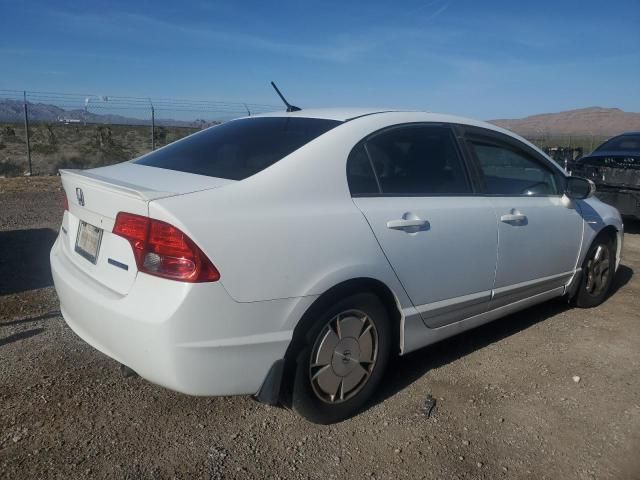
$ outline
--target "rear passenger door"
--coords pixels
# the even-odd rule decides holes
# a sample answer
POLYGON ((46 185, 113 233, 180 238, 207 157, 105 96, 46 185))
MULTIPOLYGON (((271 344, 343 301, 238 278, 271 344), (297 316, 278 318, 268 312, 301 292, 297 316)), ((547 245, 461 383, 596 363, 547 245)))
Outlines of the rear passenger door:
POLYGON ((428 327, 438 327, 486 311, 491 295, 496 265, 497 244, 497 223, 495 213, 488 198, 473 196, 469 177, 459 151, 457 142, 450 127, 443 125, 420 124, 393 127, 374 134, 357 145, 349 156, 347 172, 354 203, 363 212, 384 252, 411 300, 428 327))
POLYGON ((573 274, 577 260, 582 234, 582 219, 572 202, 563 197, 565 179, 561 172, 546 159, 524 143, 502 134, 481 129, 467 129, 467 145, 485 186, 485 192, 493 205, 498 219, 498 261, 494 291, 493 308, 557 288, 565 285, 573 274))

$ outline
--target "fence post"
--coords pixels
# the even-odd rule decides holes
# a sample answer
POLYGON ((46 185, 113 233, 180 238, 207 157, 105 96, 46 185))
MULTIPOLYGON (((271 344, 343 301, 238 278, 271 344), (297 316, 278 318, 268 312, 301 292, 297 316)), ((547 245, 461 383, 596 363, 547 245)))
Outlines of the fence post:
POLYGON ((151 111, 151 141, 152 151, 155 150, 155 113, 153 104, 149 98, 149 100, 151 111))
POLYGON ((32 166, 30 146, 29 126, 28 115, 28 109, 26 95, 26 91, 23 91, 24 116, 25 130, 26 140, 27 156, 29 172, 29 176, 33 175, 32 174, 32 166))
POLYGON ((88 95, 85 99, 84 111, 83 118, 83 126, 86 126, 86 122, 88 111, 88 106, 90 101, 90 97, 88 95))

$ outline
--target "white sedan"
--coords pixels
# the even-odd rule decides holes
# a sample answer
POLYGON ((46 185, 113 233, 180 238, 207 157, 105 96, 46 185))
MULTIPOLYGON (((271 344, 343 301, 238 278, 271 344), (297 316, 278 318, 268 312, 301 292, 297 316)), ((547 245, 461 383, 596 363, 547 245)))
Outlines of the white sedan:
POLYGON ((593 198, 593 183, 571 176, 529 142, 491 124, 447 115, 418 112, 351 109, 328 109, 277 113, 234 120, 197 133, 132 161, 85 171, 61 170, 67 205, 59 235, 51 253, 52 272, 65 321, 85 341, 148 380, 171 389, 194 395, 252 394, 265 403, 288 405, 312 422, 327 423, 343 420, 361 409, 381 382, 391 355, 401 355, 540 302, 562 296, 581 308, 598 305, 607 297, 620 259, 624 226, 617 210, 593 198))

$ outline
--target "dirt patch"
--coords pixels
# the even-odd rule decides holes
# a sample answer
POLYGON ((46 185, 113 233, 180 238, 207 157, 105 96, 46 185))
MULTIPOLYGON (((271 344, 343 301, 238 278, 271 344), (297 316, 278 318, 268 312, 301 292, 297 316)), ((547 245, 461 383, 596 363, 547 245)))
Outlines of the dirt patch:
MULTIPOLYGON (((28 193, 42 193, 61 192, 62 188, 59 176, 36 176, 34 177, 6 178, 0 178, 0 194, 8 194, 21 192, 28 193)), ((3 201, 11 201, 12 199, 8 197, 3 197, 3 201)))
MULTIPOLYGON (((625 240, 624 263, 617 275, 615 293, 602 306, 591 310, 571 309, 561 302, 552 302, 524 311, 397 360, 389 371, 383 389, 368 410, 352 419, 330 427, 311 425, 287 410, 262 406, 248 397, 194 398, 169 391, 137 378, 122 378, 116 363, 81 341, 60 318, 56 295, 40 263, 4 260, 0 265, 0 277, 10 277, 23 268, 13 288, 0 294, 0 478, 318 478, 426 478, 631 479, 640 478, 640 348, 640 314, 637 307, 640 290, 640 224, 629 224, 625 240), (438 401, 431 419, 421 413, 429 393, 438 401)), ((46 252, 62 218, 62 198, 57 179, 0 180, 0 233, 19 231, 0 238, 2 251, 46 252)))

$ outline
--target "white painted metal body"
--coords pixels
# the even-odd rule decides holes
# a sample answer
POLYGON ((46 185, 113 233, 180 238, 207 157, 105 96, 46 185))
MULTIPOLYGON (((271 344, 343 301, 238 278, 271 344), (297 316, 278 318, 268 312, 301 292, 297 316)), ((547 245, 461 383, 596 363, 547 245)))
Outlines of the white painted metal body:
POLYGON ((379 281, 393 293, 401 316, 399 352, 406 353, 527 306, 565 293, 594 236, 608 224, 619 232, 617 262, 622 242, 622 223, 616 210, 593 198, 576 202, 565 198, 490 198, 481 196, 451 197, 352 198, 347 184, 346 160, 353 147, 370 133, 392 125, 420 122, 470 125, 514 135, 492 125, 451 116, 418 112, 376 112, 350 109, 277 113, 272 115, 345 120, 362 115, 331 130, 261 172, 240 182, 127 163, 82 172, 62 171, 62 181, 70 206, 51 254, 52 271, 64 318, 74 331, 91 345, 156 383, 189 394, 216 395, 256 393, 273 363, 284 356, 298 321, 318 297, 341 282, 363 278, 379 281), (111 233, 116 215, 120 211, 135 213, 168 222, 189 235, 222 274, 218 282, 191 284, 158 278, 137 271, 129 242, 111 233), (99 257, 95 266, 73 251, 80 219, 104 230, 99 257), (410 211, 429 221, 429 228, 413 234, 391 229, 386 224, 410 211), (498 219, 512 209, 526 210, 531 223, 517 233, 498 219), (85 206, 76 203, 76 188, 84 190, 85 206), (110 257, 128 266, 128 270, 116 268, 106 261, 110 257))

